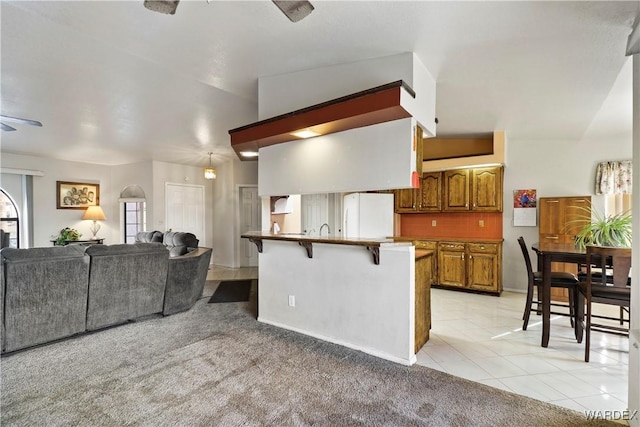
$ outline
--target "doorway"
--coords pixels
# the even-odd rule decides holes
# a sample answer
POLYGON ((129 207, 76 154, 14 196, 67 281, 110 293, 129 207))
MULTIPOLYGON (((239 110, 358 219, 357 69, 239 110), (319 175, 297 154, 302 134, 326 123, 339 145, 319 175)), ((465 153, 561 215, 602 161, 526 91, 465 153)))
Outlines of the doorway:
POLYGON ((204 198, 204 186, 200 185, 187 185, 183 184, 165 183, 166 205, 166 209, 165 226, 167 230, 186 232, 193 233, 201 242, 201 246, 205 239, 204 214, 205 207, 204 198))
POLYGON ((258 186, 239 186, 239 204, 240 232, 238 238, 240 241, 238 246, 240 250, 240 267, 254 267, 258 266, 258 254, 256 246, 247 239, 240 238, 241 235, 249 231, 261 231, 261 200, 258 194, 258 186))

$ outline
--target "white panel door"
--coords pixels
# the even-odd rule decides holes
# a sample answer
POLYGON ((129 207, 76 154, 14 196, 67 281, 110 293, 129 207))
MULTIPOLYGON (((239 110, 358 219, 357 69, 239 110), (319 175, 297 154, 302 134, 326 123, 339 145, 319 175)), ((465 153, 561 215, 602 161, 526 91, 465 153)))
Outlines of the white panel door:
MULTIPOLYGON (((261 200, 258 195, 258 187, 240 187, 240 235, 248 231, 261 231, 261 200)), ((258 266, 258 254, 256 246, 247 239, 240 238, 240 267, 249 267, 258 266)))
MULTIPOLYGON (((311 194, 309 195, 302 195, 301 198, 302 222, 303 232, 311 236, 319 236, 321 224, 329 223, 328 206, 328 194, 311 194)), ((323 230, 323 236, 327 236, 327 226, 323 230)))
POLYGON ((205 238, 204 215, 204 186, 166 183, 165 187, 166 213, 166 229, 174 231, 189 232, 193 233, 200 241, 200 245, 203 245, 205 238))

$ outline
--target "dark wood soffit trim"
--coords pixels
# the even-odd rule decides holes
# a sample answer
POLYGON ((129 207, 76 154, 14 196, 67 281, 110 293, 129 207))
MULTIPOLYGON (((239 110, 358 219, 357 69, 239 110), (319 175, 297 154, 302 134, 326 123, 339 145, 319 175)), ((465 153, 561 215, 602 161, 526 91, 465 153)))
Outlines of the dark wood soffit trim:
POLYGON ((310 128, 322 134, 328 134, 390 121, 412 117, 400 104, 402 81, 391 84, 361 92, 358 97, 351 96, 339 98, 340 102, 331 101, 314 106, 245 126, 229 131, 231 138, 231 146, 239 156, 240 151, 257 151, 259 148, 300 139, 290 134, 296 130, 310 128))
POLYGON ((414 99, 416 95, 414 90, 402 80, 399 80, 394 82, 386 84, 362 91, 331 100, 317 104, 267 119, 233 129, 228 131, 230 134, 235 133, 254 127, 260 126, 264 124, 281 120, 315 110, 354 99, 390 89, 403 87, 414 99))

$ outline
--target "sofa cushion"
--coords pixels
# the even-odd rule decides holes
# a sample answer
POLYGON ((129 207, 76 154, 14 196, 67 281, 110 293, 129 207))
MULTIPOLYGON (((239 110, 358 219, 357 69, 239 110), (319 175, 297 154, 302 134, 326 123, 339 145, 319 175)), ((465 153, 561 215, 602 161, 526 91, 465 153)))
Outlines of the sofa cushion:
POLYGON ((135 240, 137 242, 150 243, 154 242, 163 243, 163 233, 159 231, 155 230, 156 231, 147 231, 137 232, 135 240))
POLYGON ((199 241, 194 234, 187 232, 165 232, 163 242, 169 251, 171 257, 179 256, 196 249, 198 247, 199 241))
POLYGON ((134 244, 102 245, 93 245, 85 249, 90 258, 89 287, 87 315, 87 330, 93 330, 121 323, 144 316, 162 312, 167 275, 169 252, 162 243, 136 243, 134 244))
POLYGON ((200 247, 184 255, 170 258, 169 263, 163 314, 168 315, 187 310, 191 308, 202 295, 205 283, 212 251, 212 248, 206 248, 200 247))
POLYGON ((5 351, 12 351, 70 336, 84 331, 86 324, 86 312, 88 291, 89 259, 85 254, 85 247, 77 245, 24 249, 4 248, 0 253, 4 269, 5 290, 4 301, 4 325, 5 351))

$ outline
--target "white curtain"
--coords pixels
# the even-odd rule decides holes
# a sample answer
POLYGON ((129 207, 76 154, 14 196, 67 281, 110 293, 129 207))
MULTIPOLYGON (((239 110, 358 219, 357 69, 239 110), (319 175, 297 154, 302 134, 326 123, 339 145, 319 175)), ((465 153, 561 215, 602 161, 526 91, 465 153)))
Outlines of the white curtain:
POLYGON ((595 195, 621 194, 632 194, 632 160, 624 160, 622 161, 612 161, 599 163, 596 170, 595 189, 595 195))

